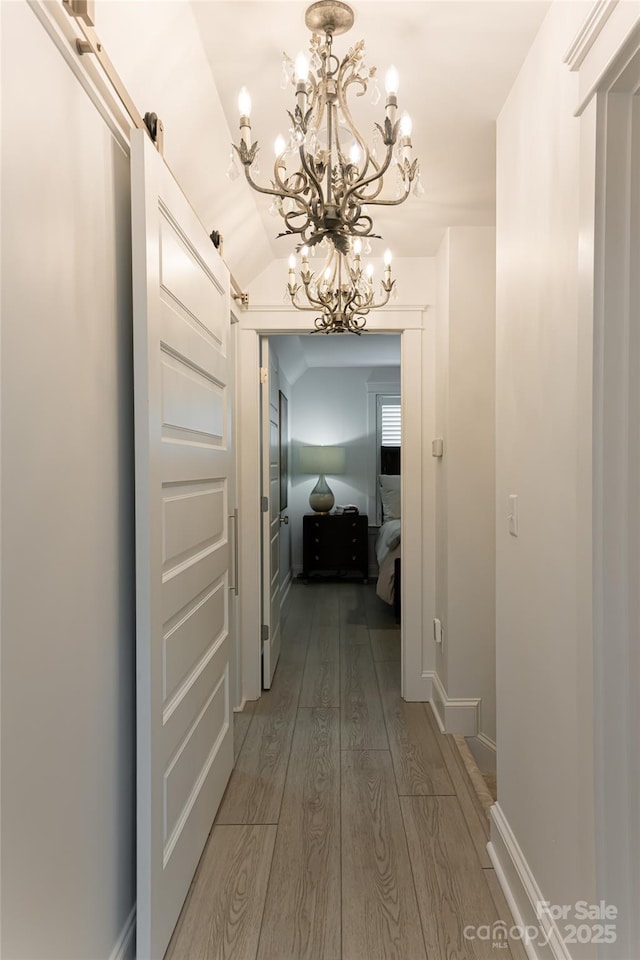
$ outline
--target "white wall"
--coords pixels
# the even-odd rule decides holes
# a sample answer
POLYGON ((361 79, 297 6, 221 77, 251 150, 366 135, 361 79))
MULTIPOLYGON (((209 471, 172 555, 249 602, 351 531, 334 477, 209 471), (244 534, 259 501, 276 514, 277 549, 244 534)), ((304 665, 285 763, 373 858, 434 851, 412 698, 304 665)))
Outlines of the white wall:
POLYGON ((135 796, 133 457, 129 161, 26 3, 0 4, 2 47, 2 767, 2 956, 11 960, 108 958, 114 949, 135 901, 135 796))
MULTIPOLYGON (((375 447, 375 421, 372 426, 369 422, 367 380, 396 381, 400 384, 400 368, 359 367, 324 368, 315 367, 307 370, 294 385, 292 393, 291 438, 292 483, 289 514, 291 518, 293 567, 296 574, 302 570, 302 516, 310 511, 308 498, 318 478, 299 473, 298 453, 300 446, 319 444, 346 446, 346 468, 344 476, 327 478, 337 504, 354 503, 362 513, 367 513, 370 484, 376 480, 372 470, 371 454, 375 447)), ((375 517, 369 517, 369 524, 375 523, 375 517)))
MULTIPOLYGON (((488 227, 458 227, 449 229, 439 252, 437 264, 438 288, 436 350, 436 434, 444 439, 444 456, 436 465, 436 602, 444 633, 443 647, 435 652, 438 675, 450 700, 480 699, 478 732, 491 742, 495 742, 495 474, 494 379, 495 325, 495 231, 488 227)), ((465 733, 464 724, 456 730, 447 723, 447 729, 465 733)))
MULTIPOLYGON (((577 408, 579 348, 578 291, 580 122, 573 116, 578 97, 577 76, 571 74, 562 59, 592 5, 580 3, 553 3, 498 120, 496 430, 497 548, 498 774, 500 807, 545 898, 556 904, 572 904, 578 899, 594 900, 592 653, 588 633, 578 630, 578 618, 589 623, 589 609, 578 609, 576 575, 577 549, 592 521, 585 498, 578 499, 579 438, 591 433, 582 429, 589 410, 577 408), (516 540, 507 530, 507 495, 519 495, 521 533, 516 540)), ((594 958, 593 945, 571 947, 572 956, 594 958)))
POLYGON ((238 137, 229 130, 201 39, 193 5, 187 0, 136 0, 132 2, 96 1, 96 29, 140 113, 156 112, 164 124, 164 157, 207 230, 217 229, 223 236, 223 255, 240 284, 245 285, 272 260, 272 252, 256 204, 257 194, 247 189, 243 175, 232 183, 226 176, 232 141, 238 137))

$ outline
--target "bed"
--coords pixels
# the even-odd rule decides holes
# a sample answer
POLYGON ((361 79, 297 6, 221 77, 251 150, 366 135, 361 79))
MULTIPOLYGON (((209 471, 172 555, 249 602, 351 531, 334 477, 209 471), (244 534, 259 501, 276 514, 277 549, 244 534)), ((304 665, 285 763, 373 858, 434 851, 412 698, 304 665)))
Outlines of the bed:
POLYGON ((376 554, 379 570, 376 591, 378 596, 387 603, 393 606, 399 622, 400 616, 401 536, 401 521, 400 474, 397 472, 392 474, 381 473, 378 478, 379 487, 382 504, 382 516, 383 520, 376 542, 376 554))

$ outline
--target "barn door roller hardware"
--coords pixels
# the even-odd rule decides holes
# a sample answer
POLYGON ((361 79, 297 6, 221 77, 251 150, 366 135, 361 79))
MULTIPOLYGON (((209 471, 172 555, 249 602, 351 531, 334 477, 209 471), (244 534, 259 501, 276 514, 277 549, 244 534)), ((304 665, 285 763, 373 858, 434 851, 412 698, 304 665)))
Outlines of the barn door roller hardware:
MULTIPOLYGON (((95 0, 63 0, 63 8, 75 21, 82 36, 75 37, 75 49, 79 56, 94 55, 111 87, 136 128, 146 130, 161 156, 163 155, 163 140, 164 128, 162 122, 154 112, 148 112, 142 117, 98 37, 95 28, 95 0)), ((248 294, 244 293, 231 273, 232 297, 245 309, 248 305, 248 294)), ((221 236, 215 231, 217 243, 211 238, 222 257, 221 236)))
POLYGON ((147 113, 144 118, 140 114, 127 89, 110 59, 94 28, 95 20, 95 0, 63 0, 63 7, 71 17, 75 19, 82 36, 75 39, 75 48, 79 56, 94 55, 107 79, 137 129, 146 129, 161 155, 163 151, 163 128, 161 122, 154 113, 147 113))
POLYGON ((95 24, 95 0, 62 0, 70 15, 78 19, 82 19, 87 26, 93 27, 95 24))
POLYGON ((164 128, 162 122, 155 113, 146 112, 144 116, 144 123, 152 140, 161 156, 163 156, 164 138, 164 128))

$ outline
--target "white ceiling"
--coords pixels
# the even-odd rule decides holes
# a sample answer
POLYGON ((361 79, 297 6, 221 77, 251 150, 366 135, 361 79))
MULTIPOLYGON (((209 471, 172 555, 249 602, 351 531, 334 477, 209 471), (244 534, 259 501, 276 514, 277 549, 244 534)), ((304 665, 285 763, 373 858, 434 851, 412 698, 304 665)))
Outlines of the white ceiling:
MULTIPOLYGON (((395 256, 434 256, 445 228, 450 225, 482 225, 495 223, 495 121, 535 34, 549 6, 548 0, 447 0, 435 3, 430 0, 362 0, 352 3, 357 19, 351 32, 334 40, 334 50, 341 56, 358 38, 366 40, 367 62, 378 67, 382 91, 385 68, 393 62, 400 71, 399 107, 409 112, 414 120, 414 155, 419 157, 426 194, 420 201, 414 197, 385 215, 376 215, 375 228, 393 248, 395 256)), ((252 133, 262 146, 261 182, 267 183, 275 135, 286 132, 286 110, 291 108, 292 89, 280 89, 282 51, 293 57, 307 46, 309 34, 304 24, 305 1, 289 0, 192 0, 192 8, 230 130, 237 141, 237 95, 242 84, 248 86, 253 100, 252 133)), ((275 256, 287 256, 291 241, 274 239, 282 224, 268 215, 269 198, 254 196, 275 256)), ((383 115, 384 99, 373 109, 367 96, 353 106, 354 120, 366 134, 383 115)))
POLYGON ((333 336, 304 334, 276 336, 269 338, 277 353, 280 367, 290 383, 294 384, 307 369, 314 367, 341 368, 363 367, 378 368, 399 368, 401 360, 400 335, 365 334, 359 337, 353 336, 333 336))

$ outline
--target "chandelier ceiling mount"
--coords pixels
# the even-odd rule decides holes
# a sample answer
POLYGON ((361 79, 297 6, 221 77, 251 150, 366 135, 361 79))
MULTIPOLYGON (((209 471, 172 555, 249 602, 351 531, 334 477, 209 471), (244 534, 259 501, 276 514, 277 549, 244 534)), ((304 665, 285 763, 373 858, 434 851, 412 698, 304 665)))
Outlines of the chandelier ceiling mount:
POLYGON ((331 34, 335 36, 348 32, 354 24, 354 14, 349 5, 339 0, 318 0, 307 9, 305 16, 305 25, 314 33, 331 34))

